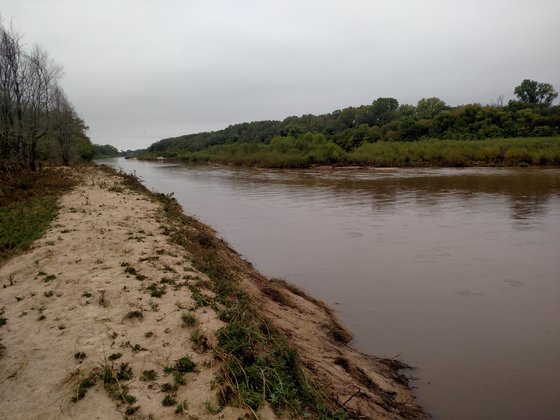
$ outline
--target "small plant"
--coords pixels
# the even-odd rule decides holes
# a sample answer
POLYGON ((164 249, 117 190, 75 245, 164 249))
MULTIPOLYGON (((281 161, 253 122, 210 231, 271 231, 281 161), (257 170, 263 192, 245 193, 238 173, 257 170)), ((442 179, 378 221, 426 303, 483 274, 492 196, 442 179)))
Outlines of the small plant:
POLYGON ((198 321, 195 315, 189 312, 186 312, 182 314, 182 318, 181 316, 184 325, 190 327, 194 326, 198 324, 198 321))
POLYGON ((177 273, 177 271, 173 268, 168 265, 165 265, 164 269, 163 270, 164 272, 177 273))
POLYGON ((132 267, 127 265, 124 270, 125 273, 128 274, 136 276, 138 274, 135 268, 132 267))
POLYGON ((160 390, 165 393, 174 393, 177 391, 178 387, 177 385, 169 383, 165 383, 160 385, 160 390))
POLYGON ((141 375, 140 378, 140 380, 145 381, 153 381, 157 379, 157 373, 153 370, 144 370, 141 375))
POLYGON ((89 298, 93 296, 90 292, 86 291, 85 290, 82 294, 82 298, 83 297, 89 298))
POLYGON ((149 338, 153 336, 153 332, 151 331, 146 332, 144 334, 145 338, 149 338))
POLYGON ((116 374, 116 378, 119 380, 130 380, 133 376, 132 368, 129 365, 129 363, 124 363, 124 362, 120 364, 119 369, 116 374))
POLYGON ((176 371, 181 372, 179 373, 193 372, 196 366, 196 365, 191 359, 188 355, 181 358, 176 362, 175 367, 176 371))
POLYGON ((131 349, 133 353, 137 353, 141 351, 146 351, 147 349, 143 347, 139 344, 135 344, 134 346, 131 346, 131 349))
POLYGON ((158 312, 159 310, 159 304, 154 301, 151 298, 148 303, 150 306, 153 312, 158 312))
POLYGON ((176 283, 177 282, 173 279, 166 277, 162 277, 160 281, 161 284, 166 284, 175 285, 176 283))
POLYGON ((155 297, 161 297, 164 293, 165 295, 165 287, 160 287, 155 283, 150 284, 147 289, 149 290, 150 294, 150 296, 155 297))
POLYGON ((88 377, 84 378, 79 384, 76 390, 76 394, 72 397, 71 401, 76 402, 84 398, 87 392, 87 390, 95 385, 95 377, 93 374, 88 377))
POLYGON ((98 300, 98 304, 103 307, 108 307, 109 303, 105 296, 105 290, 102 290, 98 293, 100 293, 98 300))
POLYGON ((81 361, 82 360, 83 360, 87 357, 85 352, 80 352, 82 351, 74 353, 74 358, 81 361))
POLYGON ((174 398, 174 397, 169 394, 166 394, 166 395, 162 401, 162 405, 167 407, 175 405, 177 402, 174 398))
POLYGON ((187 410, 188 410, 188 404, 186 400, 185 400, 178 404, 177 405, 175 410, 175 414, 180 414, 187 410))
POLYGON ((143 315, 142 311, 138 310, 128 312, 125 316, 124 319, 130 320, 133 319, 142 320, 144 316, 143 315))
POLYGON ((3 316, 4 314, 4 308, 3 308, 1 309, 0 310, 0 327, 6 324, 7 323, 7 319, 3 316))
POLYGON ((174 380, 175 384, 180 385, 185 385, 186 382, 184 377, 183 375, 179 373, 175 373, 174 376, 174 380))
POLYGON ((193 349, 200 352, 204 352, 210 348, 210 346, 208 342, 208 339, 204 333, 200 328, 197 328, 191 332, 191 340, 193 344, 193 349))
POLYGON ((113 353, 109 355, 108 358, 109 361, 113 361, 117 360, 122 357, 122 353, 113 353))
POLYGON ((52 297, 54 293, 52 290, 48 290, 50 291, 45 291, 44 294, 45 297, 52 297))
POLYGON ((51 275, 47 275, 44 279, 44 282, 47 282, 55 280, 57 278, 56 275, 52 274, 51 275))

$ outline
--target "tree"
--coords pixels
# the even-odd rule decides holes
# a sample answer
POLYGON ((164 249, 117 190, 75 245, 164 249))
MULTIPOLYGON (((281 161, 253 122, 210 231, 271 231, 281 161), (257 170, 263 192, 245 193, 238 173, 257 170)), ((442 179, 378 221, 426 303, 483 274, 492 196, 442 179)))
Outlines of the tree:
POLYGON ((540 83, 533 80, 525 79, 521 84, 514 89, 514 93, 519 99, 521 101, 528 104, 537 105, 547 107, 551 106, 553 101, 558 97, 558 93, 550 83, 540 83))
POLYGON ((431 97, 429 98, 424 98, 418 101, 416 108, 416 112, 420 118, 434 118, 438 114, 448 108, 444 101, 436 97, 431 97))
MULTIPOLYGON (((88 129, 81 118, 76 113, 73 106, 70 102, 61 88, 57 85, 53 92, 52 119, 52 133, 59 145, 62 157, 63 165, 67 166, 70 164, 72 147, 72 141, 77 137, 87 139, 84 132, 88 129)), ((94 153, 92 148, 91 153, 94 153)))

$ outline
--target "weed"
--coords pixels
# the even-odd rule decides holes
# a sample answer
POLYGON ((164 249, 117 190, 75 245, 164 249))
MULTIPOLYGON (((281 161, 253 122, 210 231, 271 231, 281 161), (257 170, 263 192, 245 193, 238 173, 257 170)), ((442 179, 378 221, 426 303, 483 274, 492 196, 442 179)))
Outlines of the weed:
POLYGON ((155 297, 161 297, 164 293, 165 295, 165 287, 159 287, 156 283, 152 283, 146 288, 149 290, 150 294, 150 296, 155 297))
POLYGON ((4 308, 3 308, 1 309, 0 310, 0 327, 7 324, 6 323, 9 321, 4 317, 4 308))
POLYGON ((122 353, 113 353, 109 355, 108 358, 109 361, 114 361, 122 357, 122 353))
POLYGON ((48 290, 50 291, 45 291, 44 294, 45 297, 52 297, 54 293, 52 290, 48 290))
POLYGON ((74 354, 74 358, 80 361, 84 360, 87 357, 85 352, 83 352, 79 351, 81 352, 77 352, 74 354))
POLYGON ((159 310, 159 304, 154 301, 151 298, 148 303, 151 308, 152 311, 154 312, 158 312, 159 310))
POLYGON ((163 271, 166 272, 175 273, 176 275, 177 271, 176 270, 168 265, 165 265, 163 271))
POLYGON ((146 257, 141 257, 137 260, 140 262, 144 262, 147 261, 151 262, 155 261, 159 259, 159 256, 150 256, 146 257))
POLYGON ((176 404, 177 402, 174 397, 169 394, 166 394, 166 395, 162 401, 162 405, 165 406, 172 406, 176 404))
POLYGON ((160 388, 161 392, 168 393, 174 393, 177 391, 178 387, 176 384, 166 383, 162 384, 161 383, 160 388))
POLYGON ((176 362, 175 367, 176 371, 182 373, 190 372, 194 371, 196 365, 191 359, 188 355, 181 358, 176 362))
POLYGON ((105 294, 105 290, 100 290, 99 293, 98 304, 103 307, 105 307, 105 308, 109 306, 108 300, 106 298, 105 294))
POLYGON ((129 380, 132 378, 133 374, 132 369, 129 365, 129 363, 123 363, 125 362, 121 363, 117 372, 116 373, 116 378, 119 380, 129 380))
POLYGON ((135 268, 130 266, 126 266, 124 270, 125 273, 128 274, 136 276, 138 274, 135 268))
POLYGON ((146 332, 144 334, 145 338, 149 338, 153 336, 153 332, 151 331, 146 332))
POLYGON ((47 275, 44 279, 44 282, 47 282, 55 280, 57 277, 56 275, 52 274, 51 275, 47 275))
POLYGON ((175 384, 180 385, 185 385, 186 382, 184 377, 182 374, 178 373, 174 373, 174 380, 175 384))
POLYGON ((198 324, 198 320, 197 317, 193 314, 189 312, 184 312, 181 317, 184 325, 190 327, 194 326, 198 324))
POLYGON ((84 398, 86 394, 88 389, 94 386, 96 382, 95 380, 95 376, 93 375, 89 375, 91 376, 85 378, 81 381, 76 389, 75 395, 73 396, 71 400, 72 402, 76 402, 84 398))
POLYGON ((82 294, 82 298, 83 297, 89 298, 93 296, 90 292, 86 291, 85 290, 82 294))
POLYGON ((188 410, 188 402, 185 400, 178 404, 177 405, 175 410, 175 414, 180 414, 187 410, 188 410))
POLYGON ((166 284, 175 285, 176 283, 177 282, 173 279, 166 277, 162 277, 160 281, 161 284, 166 284))
POLYGON ((193 349, 199 352, 204 352, 211 348, 210 347, 207 336, 204 333, 200 328, 197 328, 191 332, 191 340, 193 344, 193 349))
POLYGON ((144 370, 141 375, 140 378, 140 380, 145 381, 153 381, 157 379, 157 373, 153 370, 144 370))
POLYGON ((147 349, 143 347, 139 344, 135 344, 135 345, 131 347, 131 349, 133 353, 137 353, 141 351, 146 351, 147 349))
POLYGON ((129 311, 125 316, 124 319, 129 320, 134 320, 134 319, 142 321, 144 317, 142 311, 140 310, 129 311))

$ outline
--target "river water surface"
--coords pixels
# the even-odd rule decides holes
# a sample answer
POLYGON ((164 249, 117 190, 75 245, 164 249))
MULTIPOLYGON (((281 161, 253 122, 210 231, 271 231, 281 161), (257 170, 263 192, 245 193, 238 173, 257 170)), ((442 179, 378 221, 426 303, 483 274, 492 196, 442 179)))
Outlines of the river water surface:
POLYGON ((560 407, 560 169, 437 169, 289 171, 178 165, 120 159, 101 161, 137 174, 150 189, 166 193, 173 192, 186 211, 214 227, 232 246, 266 275, 285 278, 328 303, 355 335, 354 346, 364 352, 383 357, 396 357, 418 368, 411 373, 419 401, 435 419, 559 419, 560 407))

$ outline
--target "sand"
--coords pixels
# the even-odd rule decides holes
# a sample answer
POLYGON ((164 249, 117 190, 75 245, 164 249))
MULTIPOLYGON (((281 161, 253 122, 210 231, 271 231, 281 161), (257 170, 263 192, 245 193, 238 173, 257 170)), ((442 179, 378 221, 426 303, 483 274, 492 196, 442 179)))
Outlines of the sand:
MULTIPOLYGON (((172 393, 177 403, 188 402, 181 417, 194 419, 215 418, 237 418, 248 413, 245 409, 228 407, 215 414, 212 409, 218 406, 213 382, 219 367, 211 351, 216 332, 223 324, 210 307, 197 308, 188 287, 168 287, 161 297, 151 296, 145 286, 167 278, 178 284, 207 277, 192 267, 189 256, 184 249, 169 242, 162 225, 160 205, 144 195, 127 189, 119 176, 94 168, 81 168, 80 172, 68 169, 79 181, 78 186, 61 198, 59 214, 44 237, 34 243, 30 250, 7 261, 0 268, 0 305, 8 322, 0 328, 0 419, 121 419, 130 409, 130 418, 177 418, 176 404, 164 408, 161 384, 174 383, 174 375, 164 373, 164 369, 186 355, 196 363, 196 369, 183 375, 185 384, 172 393), (99 371, 109 368, 116 373, 125 362, 133 373, 121 382, 137 400, 131 404, 115 401, 104 388, 99 371), (208 346, 194 348, 190 336, 197 327, 208 337, 208 346), (78 386, 88 376, 96 381, 77 402, 78 386), (186 312, 197 316, 198 325, 187 327, 181 318, 186 312), (142 372, 154 370, 156 379, 142 378, 142 372)), ((424 418, 412 395, 390 364, 360 353, 346 344, 333 313, 323 304, 280 282, 270 283, 245 263, 244 288, 252 294, 260 308, 299 350, 303 361, 311 373, 340 404, 367 418, 424 418), (270 286, 280 291, 288 300, 288 305, 271 298, 270 286)), ((276 417, 266 405, 257 414, 264 419, 276 417)), ((232 249, 232 258, 239 258, 232 249)))

